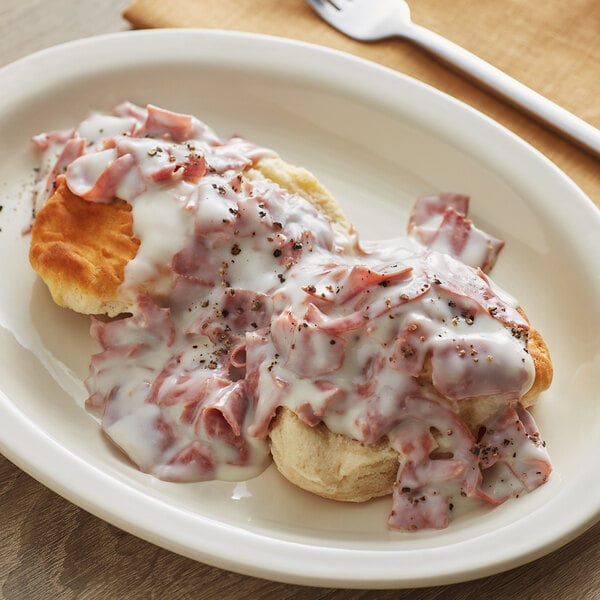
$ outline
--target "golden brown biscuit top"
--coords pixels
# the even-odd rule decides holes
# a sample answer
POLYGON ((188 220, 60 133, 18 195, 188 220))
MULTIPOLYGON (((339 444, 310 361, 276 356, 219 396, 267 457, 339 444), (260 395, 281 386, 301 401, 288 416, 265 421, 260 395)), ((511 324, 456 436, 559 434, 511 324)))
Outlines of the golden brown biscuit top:
POLYGON ((30 247, 30 262, 48 286, 54 300, 58 304, 86 314, 107 314, 113 316, 127 311, 129 307, 119 296, 119 289, 124 280, 126 264, 135 256, 140 243, 133 235, 133 222, 130 204, 119 200, 109 203, 95 203, 84 200, 72 193, 63 180, 59 184, 55 193, 38 212, 32 227, 30 247))

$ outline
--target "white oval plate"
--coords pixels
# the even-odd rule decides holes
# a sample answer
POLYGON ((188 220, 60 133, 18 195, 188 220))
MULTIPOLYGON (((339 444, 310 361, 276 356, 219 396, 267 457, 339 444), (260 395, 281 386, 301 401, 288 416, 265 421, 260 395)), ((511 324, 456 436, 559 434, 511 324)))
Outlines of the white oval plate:
POLYGON ((242 573, 291 583, 343 587, 410 587, 456 582, 497 572, 533 560, 567 542, 598 519, 600 508, 600 399, 597 375, 600 370, 600 212, 564 174, 528 145, 481 114, 421 83, 373 64, 333 51, 288 40, 219 31, 157 30, 103 36, 62 45, 31 56, 0 70, 0 139, 2 143, 0 241, 0 450, 20 467, 74 503, 133 534, 194 559, 242 573), (223 134, 237 133, 278 150, 288 161, 308 167, 334 192, 365 237, 388 237, 404 231, 408 211, 417 194, 443 190, 464 192, 472 195, 472 216, 478 224, 508 242, 493 277, 521 301, 551 347, 556 371, 555 382, 534 411, 556 466, 551 481, 533 493, 492 510, 460 517, 445 531, 408 534, 386 529, 389 498, 357 506, 325 501, 295 489, 280 478, 272 467, 259 477, 244 483, 169 484, 137 472, 101 435, 97 422, 82 408, 85 395, 82 384, 92 346, 87 334, 88 319, 56 307, 27 264, 28 238, 21 233, 29 221, 31 184, 35 159, 28 139, 37 132, 71 126, 93 110, 107 110, 124 99, 196 114, 223 134))

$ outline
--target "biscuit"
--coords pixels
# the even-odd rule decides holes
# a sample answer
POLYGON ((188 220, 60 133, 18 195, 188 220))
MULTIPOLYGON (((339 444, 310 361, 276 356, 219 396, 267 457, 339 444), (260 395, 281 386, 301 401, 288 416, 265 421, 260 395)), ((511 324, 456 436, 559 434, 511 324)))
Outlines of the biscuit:
POLYGON ((322 423, 311 427, 301 420, 296 414, 286 407, 281 407, 273 421, 270 432, 271 450, 274 462, 281 474, 290 482, 305 490, 325 498, 341 501, 361 502, 391 493, 398 469, 399 454, 388 445, 387 437, 372 445, 366 445, 344 435, 333 433, 322 423))
MULTIPOLYGON (((325 498, 339 501, 360 502, 392 493, 401 458, 398 452, 392 448, 385 437, 372 445, 366 445, 357 440, 332 432, 322 423, 313 427, 304 422, 292 411, 285 407, 280 407, 270 429, 270 446, 274 462, 278 470, 287 480, 303 489, 325 498)), ((310 172, 290 166, 280 159, 273 159, 259 171, 259 175, 269 178, 288 190, 301 195, 337 223, 347 228, 348 223, 338 203, 310 172)), ((549 352, 541 334, 532 326, 528 332, 527 349, 533 360, 535 368, 535 379, 530 389, 520 400, 524 407, 531 407, 542 392, 550 386, 554 372, 549 352)), ((493 397, 464 399, 454 404, 455 411, 476 435, 479 425, 497 412, 499 408, 506 404, 506 400, 493 397)), ((524 310, 518 310, 526 318, 524 310)))
MULTIPOLYGON (((329 431, 323 423, 313 427, 304 422, 294 412, 282 406, 278 411, 270 430, 271 453, 278 470, 288 480, 299 487, 322 497, 339 501, 362 502, 392 493, 402 455, 391 447, 386 437, 371 445, 366 445, 357 440, 329 431)), ((537 330, 531 327, 526 347, 534 362, 536 374, 533 385, 520 401, 526 409, 534 404, 542 391, 546 390, 552 381, 553 371, 548 348, 537 330)), ((479 426, 506 404, 506 400, 492 397, 462 399, 454 405, 455 411, 476 436, 479 426)))
POLYGON ((135 257, 140 243, 133 235, 133 222, 130 205, 122 200, 106 204, 86 201, 73 194, 64 182, 59 182, 55 193, 37 213, 32 227, 29 258, 32 266, 46 284, 56 304, 84 314, 103 314, 114 316, 128 312, 130 305, 119 294, 119 288, 124 279, 126 264, 135 257))
MULTIPOLYGON (((29 258, 32 266, 46 284, 56 304, 83 314, 105 314, 111 317, 129 312, 130 304, 118 291, 125 278, 125 267, 136 255, 140 242, 134 237, 131 205, 123 201, 104 203, 90 202, 78 197, 69 190, 63 178, 57 185, 57 190, 38 212, 32 227, 29 258)), ((269 179, 290 192, 299 194, 324 213, 330 216, 339 226, 349 227, 339 205, 314 176, 305 169, 287 164, 279 158, 266 158, 244 174, 249 179, 269 179)))

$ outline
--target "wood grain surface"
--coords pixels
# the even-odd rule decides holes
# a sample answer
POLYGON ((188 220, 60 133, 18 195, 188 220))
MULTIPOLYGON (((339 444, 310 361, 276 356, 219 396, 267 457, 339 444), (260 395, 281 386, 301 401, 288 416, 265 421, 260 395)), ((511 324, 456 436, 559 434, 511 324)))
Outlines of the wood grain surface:
MULTIPOLYGON (((565 546, 529 564, 498 575, 456 585, 397 591, 339 590, 287 585, 234 574, 189 560, 134 537, 76 507, 42 485, 0 456, 0 597, 8 599, 79 599, 162 598, 241 599, 267 598, 288 599, 364 599, 459 600, 471 598, 553 600, 600 600, 600 522, 565 546)), ((461 32, 454 40, 485 56, 507 71, 515 67, 524 52, 531 52, 533 63, 529 76, 536 80, 536 69, 543 72, 538 90, 549 94, 586 119, 600 125, 600 45, 600 3, 587 1, 590 19, 595 19, 596 39, 588 39, 591 24, 587 23, 574 46, 571 42, 571 11, 586 9, 584 0, 571 2, 515 0, 499 3, 489 0, 473 3, 471 19, 479 20, 495 37, 505 35, 507 51, 487 41, 484 27, 469 28, 455 5, 468 5, 467 0, 451 3, 432 0, 413 0, 413 13, 420 23, 445 34, 461 32), (523 46, 533 17, 549 29, 535 33, 543 41, 552 29, 560 52, 547 54, 523 46), (595 70, 596 83, 584 85, 573 71, 582 59, 595 70), (509 9, 515 14, 514 23, 506 24, 491 6, 505 4, 501 12, 506 16, 509 9), (569 76, 553 83, 546 75, 553 70, 569 76), (514 27, 521 31, 513 44, 510 34, 514 27), (597 51, 589 57, 590 42, 597 51), (536 14, 528 20, 526 10, 536 14), (591 102, 587 100, 590 90, 594 94, 591 102)), ((0 66, 35 51, 64 41, 96 34, 129 29, 131 25, 121 15, 130 3, 124 0, 19 0, 0 0, 0 66)), ((553 134, 480 91, 412 48, 404 48, 405 60, 420 72, 422 78, 464 99, 503 122, 509 121, 512 127, 557 162, 600 207, 600 162, 587 156, 553 134)), ((297 28, 309 17, 300 0, 279 0, 279 19, 284 5, 298 14, 297 28)), ((316 20, 312 31, 320 32, 324 42, 335 47, 348 45, 316 20)), ((280 35, 303 37, 300 30, 280 21, 280 35)), ((380 47, 380 58, 399 51, 398 43, 380 47)), ((213 0, 196 0, 210 14, 218 3, 213 0)), ((231 28, 243 29, 243 23, 232 24, 232 19, 220 23, 231 28)), ((369 57, 369 51, 350 44, 351 49, 369 57)), ((250 0, 240 0, 246 11, 250 0)), ((254 0, 256 6, 265 7, 262 1, 254 0)))

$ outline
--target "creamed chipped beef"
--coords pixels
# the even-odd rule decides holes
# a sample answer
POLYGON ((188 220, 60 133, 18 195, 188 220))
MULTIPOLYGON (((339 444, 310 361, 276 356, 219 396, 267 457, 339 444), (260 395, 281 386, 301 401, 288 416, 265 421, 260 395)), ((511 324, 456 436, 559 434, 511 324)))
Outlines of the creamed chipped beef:
POLYGON ((244 173, 275 153, 236 137, 222 139, 198 119, 151 106, 143 108, 124 102, 111 115, 94 114, 72 130, 39 135, 34 140, 44 157, 37 202, 38 210, 60 182, 89 203, 112 203, 116 197, 132 205, 134 236, 141 241, 136 257, 127 264, 120 293, 131 301, 132 314, 113 320, 92 317, 91 333, 101 348, 91 359, 88 408, 101 412, 103 430, 142 471, 168 481, 241 480, 257 476, 269 463, 268 433, 277 408, 287 406, 311 426, 324 422, 330 430, 371 445, 386 435, 400 459, 389 526, 407 530, 445 527, 454 503, 465 497, 496 504, 542 485, 552 468, 532 417, 518 402, 532 385, 536 369, 526 347, 529 325, 514 299, 492 283, 487 275, 504 243, 476 228, 467 217, 468 197, 456 194, 440 194, 418 198, 408 225, 408 236, 389 241, 362 242, 354 231, 339 227, 307 201, 265 179, 247 179, 244 173), (502 398, 505 407, 487 423, 477 437, 457 415, 456 402, 478 396, 502 398))

